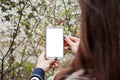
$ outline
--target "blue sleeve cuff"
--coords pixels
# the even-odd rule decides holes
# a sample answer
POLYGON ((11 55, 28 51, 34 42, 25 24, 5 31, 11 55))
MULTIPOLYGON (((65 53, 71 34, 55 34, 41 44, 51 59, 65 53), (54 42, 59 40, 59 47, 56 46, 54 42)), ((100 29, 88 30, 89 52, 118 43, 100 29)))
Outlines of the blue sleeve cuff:
POLYGON ((44 80, 44 70, 40 68, 35 68, 32 76, 36 76, 40 78, 42 80, 44 80))

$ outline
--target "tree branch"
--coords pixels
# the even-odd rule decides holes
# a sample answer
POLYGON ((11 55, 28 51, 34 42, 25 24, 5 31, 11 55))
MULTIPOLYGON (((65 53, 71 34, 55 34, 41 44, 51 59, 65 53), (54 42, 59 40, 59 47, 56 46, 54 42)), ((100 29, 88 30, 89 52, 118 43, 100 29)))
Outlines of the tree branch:
POLYGON ((12 41, 8 50, 5 55, 2 59, 1 62, 2 60, 1 69, 1 80, 5 79, 4 78, 4 63, 6 59, 6 58, 11 50, 15 42, 15 40, 17 36, 20 26, 19 27, 21 20, 23 14, 22 13, 22 12, 24 9, 26 5, 25 3, 20 14, 20 16, 19 21, 17 25, 17 29, 16 29, 14 34, 13 32, 13 41, 12 41))

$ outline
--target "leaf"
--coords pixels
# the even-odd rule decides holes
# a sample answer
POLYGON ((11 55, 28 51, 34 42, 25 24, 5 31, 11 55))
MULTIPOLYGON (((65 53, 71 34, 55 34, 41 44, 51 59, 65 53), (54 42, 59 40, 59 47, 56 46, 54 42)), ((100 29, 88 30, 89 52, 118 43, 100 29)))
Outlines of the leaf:
POLYGON ((19 52, 19 53, 22 57, 24 54, 24 52, 19 52))
POLYGON ((68 27, 68 31, 71 31, 70 27, 69 29, 68 27))
POLYGON ((28 30, 30 25, 29 21, 25 20, 24 21, 23 23, 22 21, 22 25, 26 26, 26 27, 28 30))
POLYGON ((31 12, 28 16, 29 19, 34 17, 34 14, 32 13, 31 12))
POLYGON ((28 71, 32 71, 32 67, 30 63, 27 63, 25 66, 28 71))

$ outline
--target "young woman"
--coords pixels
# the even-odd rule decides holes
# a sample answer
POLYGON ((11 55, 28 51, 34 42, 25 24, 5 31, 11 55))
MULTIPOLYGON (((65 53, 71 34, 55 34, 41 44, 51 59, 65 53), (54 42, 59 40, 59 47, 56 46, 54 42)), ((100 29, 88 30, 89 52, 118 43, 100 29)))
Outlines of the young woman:
MULTIPOLYGON (((51 80, 120 80, 120 0, 79 0, 81 11, 81 20, 80 43, 78 48, 78 42, 80 41, 73 37, 73 38, 68 37, 67 36, 66 41, 69 45, 70 46, 65 46, 65 49, 71 48, 72 52, 73 50, 75 54, 75 57, 71 65, 68 67, 58 72, 51 80), (76 39, 76 43, 75 41, 76 39)), ((54 67, 57 65, 55 64, 51 65, 52 63, 56 63, 54 59, 48 60, 46 60, 44 54, 42 54, 39 59, 38 62, 38 63, 31 79, 32 80, 44 80, 44 71, 47 71, 51 68, 49 67, 54 67), (37 78, 34 77, 36 76, 37 78)))

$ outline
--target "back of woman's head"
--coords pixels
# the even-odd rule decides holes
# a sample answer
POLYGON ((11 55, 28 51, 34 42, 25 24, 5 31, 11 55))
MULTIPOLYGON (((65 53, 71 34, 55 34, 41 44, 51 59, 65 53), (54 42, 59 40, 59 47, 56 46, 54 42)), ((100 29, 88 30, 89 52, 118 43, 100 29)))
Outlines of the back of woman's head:
POLYGON ((78 52, 74 61, 76 69, 80 68, 80 67, 76 65, 82 65, 82 67, 88 69, 92 69, 95 77, 98 79, 96 80, 120 80, 120 0, 79 0, 80 5, 82 14, 81 15, 82 22, 81 23, 81 40, 78 52))
POLYGON ((64 78, 66 73, 68 75, 77 70, 83 68, 85 69, 98 80, 120 80, 120 0, 79 0, 81 11, 81 20, 80 33, 80 43, 78 51, 73 62, 71 66, 65 70, 61 72, 56 76, 56 80, 63 80, 63 76, 64 78))

